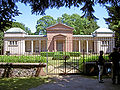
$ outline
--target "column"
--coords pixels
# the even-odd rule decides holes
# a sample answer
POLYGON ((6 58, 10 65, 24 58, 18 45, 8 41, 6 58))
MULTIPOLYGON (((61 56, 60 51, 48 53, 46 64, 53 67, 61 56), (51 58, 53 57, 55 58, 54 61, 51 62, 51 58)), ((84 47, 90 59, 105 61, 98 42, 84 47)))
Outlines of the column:
POLYGON ((75 52, 77 52, 77 40, 75 40, 75 52))
POLYGON ((54 52, 56 52, 56 40, 54 40, 54 52))
POLYGON ((87 55, 88 53, 88 40, 86 41, 87 45, 87 55))
POLYGON ((79 53, 81 50, 80 46, 81 48, 80 43, 80 39, 79 41, 79 53))
MULTIPOLYGON (((24 56, 25 52, 25 47, 26 49, 25 45, 25 41, 24 39, 22 45, 23 43, 23 48, 22 46, 23 50, 22 53, 24 56)), ((17 42, 18 42, 18 41, 17 40, 17 42)))
POLYGON ((31 42, 31 53, 33 53, 33 39, 31 42))
POLYGON ((41 52, 41 40, 39 40, 39 52, 41 52))

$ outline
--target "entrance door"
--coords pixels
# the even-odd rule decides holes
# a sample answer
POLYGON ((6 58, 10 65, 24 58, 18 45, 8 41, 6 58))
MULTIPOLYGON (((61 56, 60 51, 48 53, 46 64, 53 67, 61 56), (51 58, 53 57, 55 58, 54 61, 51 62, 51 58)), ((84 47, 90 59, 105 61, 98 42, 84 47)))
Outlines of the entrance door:
POLYGON ((57 41, 57 51, 63 51, 63 41, 59 41, 61 40, 57 41))

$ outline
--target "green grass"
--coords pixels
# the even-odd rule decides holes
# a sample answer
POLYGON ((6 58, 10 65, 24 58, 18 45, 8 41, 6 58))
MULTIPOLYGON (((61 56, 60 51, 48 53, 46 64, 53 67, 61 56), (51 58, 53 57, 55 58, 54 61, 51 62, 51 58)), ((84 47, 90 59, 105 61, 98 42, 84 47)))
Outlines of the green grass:
POLYGON ((0 79, 0 90, 27 90, 31 88, 37 87, 37 86, 53 81, 48 77, 31 77, 27 78, 6 78, 0 79))
POLYGON ((39 62, 43 63, 46 63, 46 58, 41 56, 9 56, 3 55, 5 56, 0 56, 0 62, 4 62, 13 63, 41 63, 39 62))

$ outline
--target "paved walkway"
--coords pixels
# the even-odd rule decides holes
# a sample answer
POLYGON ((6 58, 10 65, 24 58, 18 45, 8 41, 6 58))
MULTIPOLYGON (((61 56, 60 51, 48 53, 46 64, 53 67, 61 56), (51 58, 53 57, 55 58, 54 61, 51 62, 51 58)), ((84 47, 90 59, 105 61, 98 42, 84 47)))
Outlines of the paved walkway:
POLYGON ((32 90, 120 90, 120 85, 113 85, 111 79, 104 79, 104 83, 98 83, 98 80, 97 79, 89 78, 83 76, 77 75, 71 75, 69 76, 62 76, 52 78, 56 80, 54 82, 42 85, 35 88, 29 89, 32 90))

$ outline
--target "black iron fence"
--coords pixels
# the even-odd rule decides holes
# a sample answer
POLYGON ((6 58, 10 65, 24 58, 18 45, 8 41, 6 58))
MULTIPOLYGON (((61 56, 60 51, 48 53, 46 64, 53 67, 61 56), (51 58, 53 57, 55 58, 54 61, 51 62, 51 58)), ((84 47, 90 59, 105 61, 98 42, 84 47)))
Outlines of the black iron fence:
POLYGON ((13 63, 47 63, 47 69, 46 69, 48 74, 77 74, 84 71, 83 64, 86 62, 94 62, 98 60, 99 52, 102 50, 104 53, 104 57, 107 63, 109 60, 108 56, 110 52, 111 53, 115 45, 114 37, 74 37, 74 39, 68 40, 67 39, 63 40, 62 39, 54 40, 50 41, 45 38, 42 39, 36 38, 27 39, 23 38, 4 38, 4 40, 1 44, 0 49, 1 53, 0 58, 0 62, 13 63))

